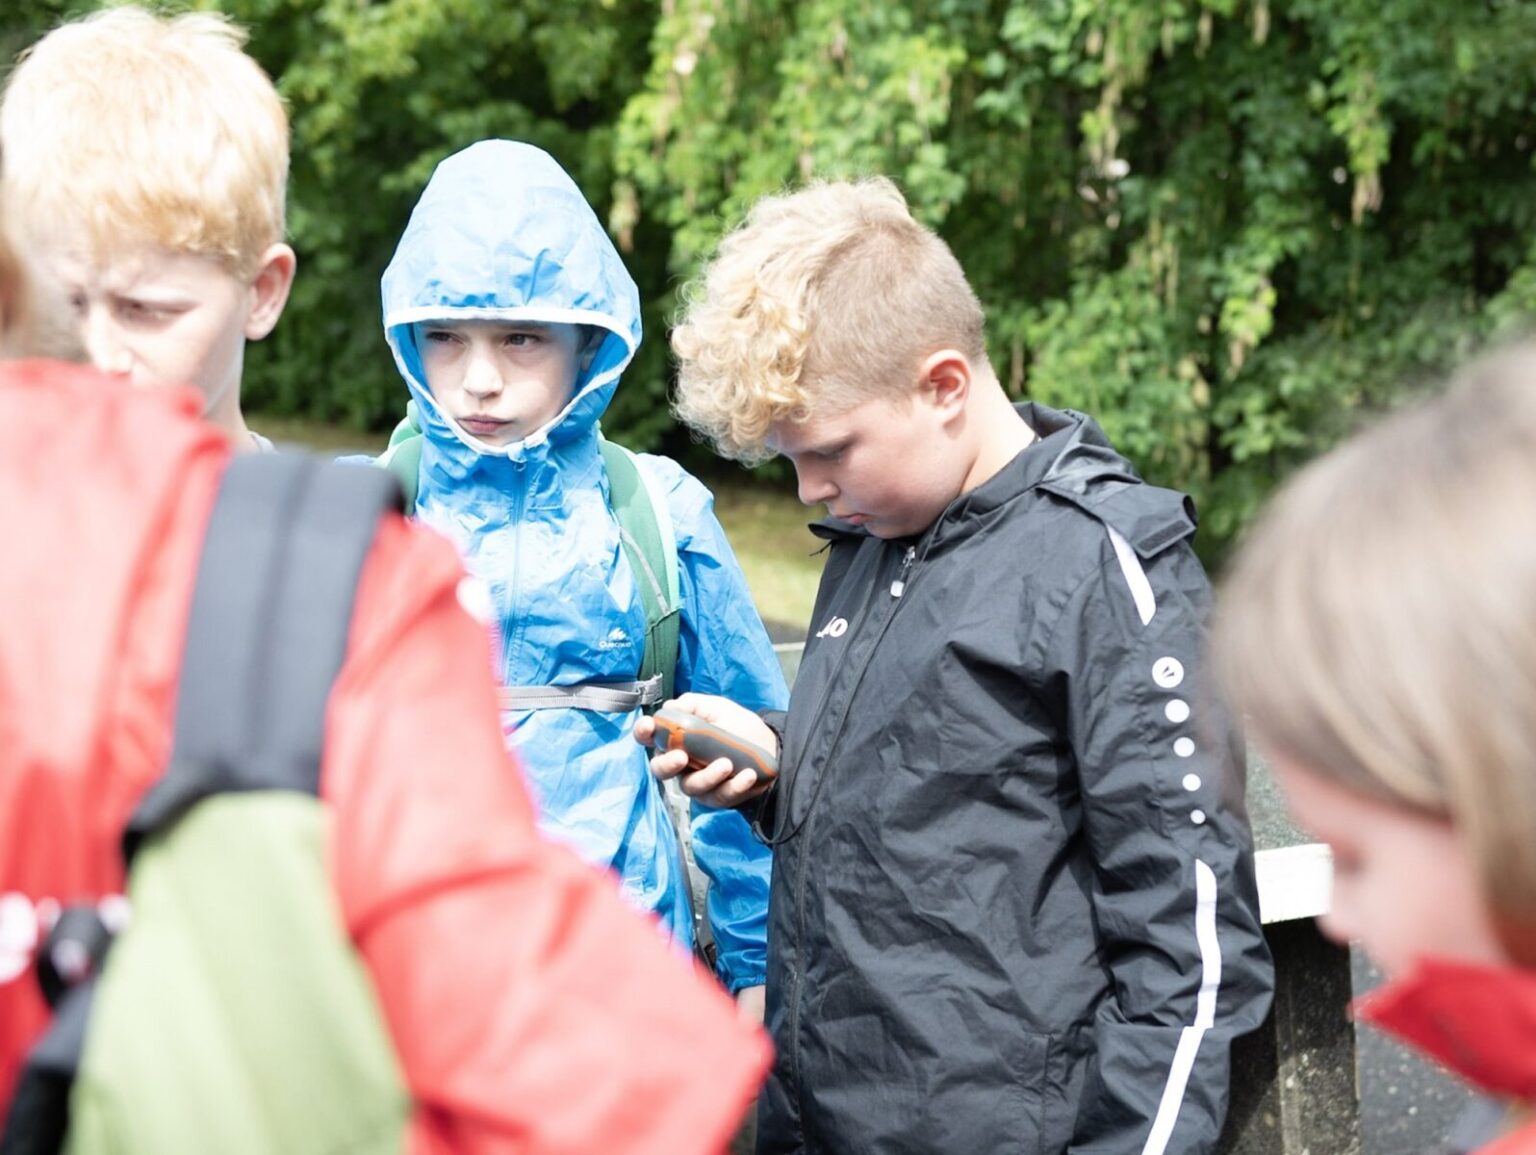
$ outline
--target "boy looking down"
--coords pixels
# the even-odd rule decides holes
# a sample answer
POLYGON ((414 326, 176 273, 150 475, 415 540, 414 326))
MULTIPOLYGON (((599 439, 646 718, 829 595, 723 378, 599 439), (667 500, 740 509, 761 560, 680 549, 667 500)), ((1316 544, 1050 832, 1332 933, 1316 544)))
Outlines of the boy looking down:
POLYGON ((779 755, 779 777, 765 784, 721 761, 687 774, 682 751, 656 755, 652 769, 701 801, 751 812, 775 850, 766 1012, 778 1056, 759 1111, 759 1155, 942 1155, 1029 1150, 1047 1155, 1164 1155, 1214 1152, 1226 1108, 1230 1042, 1265 1017, 1272 973, 1259 922, 1250 837, 1241 802, 1241 747, 1198 692, 1209 587, 1189 543, 1196 526, 1183 495, 1144 484, 1086 416, 1008 400, 986 356, 982 308, 948 246, 912 218, 897 187, 879 179, 823 185, 762 201, 724 242, 693 292, 672 343, 680 361, 677 412, 728 455, 750 461, 781 453, 794 465, 803 502, 826 505, 831 516, 814 528, 830 548, 788 714, 756 713, 723 699, 685 694, 678 704, 779 755))

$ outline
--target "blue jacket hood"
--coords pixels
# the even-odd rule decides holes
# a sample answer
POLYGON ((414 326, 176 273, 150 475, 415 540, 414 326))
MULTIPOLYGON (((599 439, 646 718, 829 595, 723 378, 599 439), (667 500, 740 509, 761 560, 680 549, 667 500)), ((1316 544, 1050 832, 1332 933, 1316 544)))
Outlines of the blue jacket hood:
POLYGON ((591 434, 642 339, 638 291, 607 233, 574 181, 547 152, 525 143, 503 140, 481 141, 441 161, 424 190, 382 279, 383 320, 387 342, 422 414, 426 434, 433 447, 467 471, 474 457, 493 455, 518 459, 547 440, 558 443, 591 434), (474 438, 441 414, 427 390, 411 326, 418 321, 492 319, 588 324, 606 330, 608 335, 574 386, 571 400, 549 425, 521 442, 498 449, 474 438))

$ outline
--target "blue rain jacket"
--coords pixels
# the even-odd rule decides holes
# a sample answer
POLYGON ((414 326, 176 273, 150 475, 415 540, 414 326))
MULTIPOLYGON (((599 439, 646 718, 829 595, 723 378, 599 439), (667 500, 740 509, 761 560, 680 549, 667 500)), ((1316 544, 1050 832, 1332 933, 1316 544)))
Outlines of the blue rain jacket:
MULTIPOLYGON (((638 291, 602 225, 573 181, 547 153, 526 144, 491 139, 443 160, 422 194, 381 283, 386 337, 420 413, 424 436, 416 516, 455 541, 469 570, 489 587, 501 628, 498 677, 507 686, 570 685, 637 678, 646 630, 644 608, 607 498, 608 482, 598 445, 598 422, 642 338, 638 291), (482 444, 442 414, 427 389, 411 325, 421 321, 478 318, 585 323, 608 333, 556 419, 523 441, 499 448, 482 444)), ((663 795, 648 771, 647 754, 630 736, 640 711, 623 714, 562 708, 509 712, 504 719, 541 808, 544 831, 619 875, 624 891, 691 946, 686 875, 663 795)), ((754 709, 784 707, 788 693, 775 655, 704 486, 670 459, 642 454, 638 462, 666 495, 678 545, 682 618, 676 689, 723 695, 754 709)), ((694 807, 692 830, 696 858, 711 881, 708 913, 719 951, 720 976, 733 991, 763 982, 770 853, 737 813, 694 807)))

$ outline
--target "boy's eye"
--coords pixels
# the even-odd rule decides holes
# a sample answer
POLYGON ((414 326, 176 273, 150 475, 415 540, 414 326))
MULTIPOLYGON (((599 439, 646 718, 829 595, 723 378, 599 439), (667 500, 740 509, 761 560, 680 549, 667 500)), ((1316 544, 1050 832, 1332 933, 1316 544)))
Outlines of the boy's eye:
POLYGON ((444 344, 457 341, 457 335, 449 330, 427 330, 423 335, 426 341, 434 343, 444 344))
POLYGON ((541 339, 539 334, 528 332, 513 332, 506 335, 503 343, 516 347, 520 347, 536 343, 541 339))
POLYGON ((172 307, 160 303, 133 299, 124 299, 118 303, 118 313, 131 322, 152 323, 167 320, 176 314, 172 307))

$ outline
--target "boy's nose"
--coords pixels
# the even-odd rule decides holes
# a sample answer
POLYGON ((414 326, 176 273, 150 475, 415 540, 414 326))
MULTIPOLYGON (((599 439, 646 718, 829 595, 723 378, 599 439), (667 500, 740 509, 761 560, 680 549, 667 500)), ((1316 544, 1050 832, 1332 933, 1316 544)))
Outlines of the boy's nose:
POLYGON ((88 310, 81 319, 81 339, 90 362, 99 371, 110 374, 128 374, 132 368, 132 360, 130 351, 117 328, 103 310, 88 310))
POLYGON ((797 481, 797 495, 802 504, 812 506, 825 503, 838 492, 829 479, 815 471, 796 465, 797 481))
POLYGON ((465 391, 475 397, 484 398, 494 396, 502 390, 503 382, 500 372, 488 358, 481 356, 472 356, 466 368, 463 384, 465 391))

